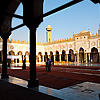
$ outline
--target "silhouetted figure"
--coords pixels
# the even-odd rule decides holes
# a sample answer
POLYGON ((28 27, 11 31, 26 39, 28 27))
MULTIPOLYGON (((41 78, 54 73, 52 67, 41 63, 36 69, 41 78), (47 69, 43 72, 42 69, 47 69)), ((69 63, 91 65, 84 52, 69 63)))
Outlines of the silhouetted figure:
POLYGON ((26 56, 24 56, 23 64, 22 69, 26 69, 26 56))
POLYGON ((10 60, 8 60, 8 66, 10 69, 10 60))
POLYGON ((46 65, 46 72, 48 69, 48 60, 47 58, 46 65))
POLYGON ((48 57, 48 70, 50 73, 51 69, 51 61, 48 57))
POLYGON ((54 65, 54 60, 52 61, 53 63, 52 64, 54 65))

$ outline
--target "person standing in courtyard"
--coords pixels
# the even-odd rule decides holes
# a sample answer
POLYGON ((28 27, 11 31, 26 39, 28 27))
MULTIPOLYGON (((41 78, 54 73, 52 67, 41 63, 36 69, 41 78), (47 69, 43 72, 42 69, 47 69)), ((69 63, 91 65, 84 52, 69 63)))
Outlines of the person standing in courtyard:
POLYGON ((24 56, 23 64, 22 69, 26 69, 26 56, 24 56))
POLYGON ((48 70, 50 73, 51 69, 51 61, 48 57, 48 70))
POLYGON ((46 64, 46 72, 48 69, 48 59, 47 57, 46 64))

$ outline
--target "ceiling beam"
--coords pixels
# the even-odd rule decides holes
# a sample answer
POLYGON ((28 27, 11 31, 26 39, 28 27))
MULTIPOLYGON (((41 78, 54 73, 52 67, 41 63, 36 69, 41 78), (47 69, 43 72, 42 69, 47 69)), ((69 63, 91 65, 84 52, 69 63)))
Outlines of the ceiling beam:
POLYGON ((9 13, 4 14, 7 16, 15 17, 16 18, 23 19, 23 16, 18 15, 9 13))
POLYGON ((100 3, 100 0, 91 0, 92 2, 96 4, 96 3, 100 3))
POLYGON ((69 7, 82 1, 84 0, 74 0, 61 6, 50 11, 40 16, 41 17, 45 17, 55 13, 69 7))

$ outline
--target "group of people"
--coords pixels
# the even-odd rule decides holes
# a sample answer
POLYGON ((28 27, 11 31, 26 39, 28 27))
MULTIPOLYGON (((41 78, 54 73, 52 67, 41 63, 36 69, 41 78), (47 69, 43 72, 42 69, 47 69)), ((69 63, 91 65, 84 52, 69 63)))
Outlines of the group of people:
MULTIPOLYGON (((47 59, 46 64, 46 71, 50 71, 49 72, 51 71, 51 61, 48 57, 47 59)), ((23 70, 26 69, 26 56, 24 56, 22 68, 23 70)), ((10 67, 10 62, 8 60, 8 67, 10 67)))
POLYGON ((51 69, 51 61, 48 57, 47 59, 46 64, 46 71, 49 71, 50 73, 51 69))

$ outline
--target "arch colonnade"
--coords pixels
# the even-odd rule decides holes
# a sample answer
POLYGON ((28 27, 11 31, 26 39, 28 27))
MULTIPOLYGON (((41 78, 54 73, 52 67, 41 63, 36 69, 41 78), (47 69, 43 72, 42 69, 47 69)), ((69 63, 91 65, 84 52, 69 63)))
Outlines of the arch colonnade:
MULTIPOLYGON (((55 52, 51 51, 48 53, 49 52, 41 53, 43 52, 38 52, 38 55, 36 55, 36 62, 44 62, 48 59, 46 58, 52 59, 50 60, 56 62, 54 63, 59 62, 57 63, 66 62, 73 62, 82 63, 86 62, 84 63, 92 62, 97 63, 95 62, 100 62, 100 52, 98 52, 98 49, 94 47, 92 48, 90 53, 85 53, 85 51, 81 46, 78 53, 73 52, 75 51, 71 49, 70 48, 69 52, 68 52, 64 50, 61 51, 63 52, 61 52, 57 50, 55 52)), ((21 51, 15 52, 12 50, 8 52, 7 55, 8 55, 7 58, 10 59, 11 59, 11 63, 22 63, 23 59, 23 58, 26 54, 26 62, 29 62, 29 53, 28 51, 24 52, 21 51)), ((2 62, 2 52, 4 51, 0 51, 0 62, 2 62)))
POLYGON ((67 62, 71 62, 84 63, 84 62, 87 63, 89 62, 94 63, 99 63, 100 61, 100 52, 98 52, 98 49, 94 47, 91 49, 91 52, 87 53, 85 51, 81 46, 78 53, 73 52, 75 51, 71 49, 70 48, 69 52, 65 53, 67 52, 64 50, 61 51, 63 52, 60 52, 56 50, 55 52, 52 51, 48 52, 50 53, 46 52, 44 54, 41 52, 40 51, 36 57, 37 58, 37 62, 45 62, 47 58, 51 59, 51 61, 58 62, 59 63, 64 62, 62 63, 67 62))
POLYGON ((52 41, 52 29, 50 25, 48 25, 46 29, 47 37, 47 41, 46 43, 42 42, 44 43, 37 43, 37 49, 36 53, 37 57, 37 61, 39 62, 44 61, 42 62, 46 61, 46 59, 47 57, 54 61, 55 62, 63 62, 61 61, 70 62, 76 62, 78 63, 83 62, 81 63, 86 62, 86 63, 89 62, 100 62, 100 27, 99 25, 98 34, 97 32, 95 36, 94 33, 91 35, 90 28, 88 31, 84 30, 77 34, 74 34, 74 31, 73 33, 73 37, 68 39, 69 38, 65 39, 67 38, 61 40, 60 38, 60 40, 52 41))

